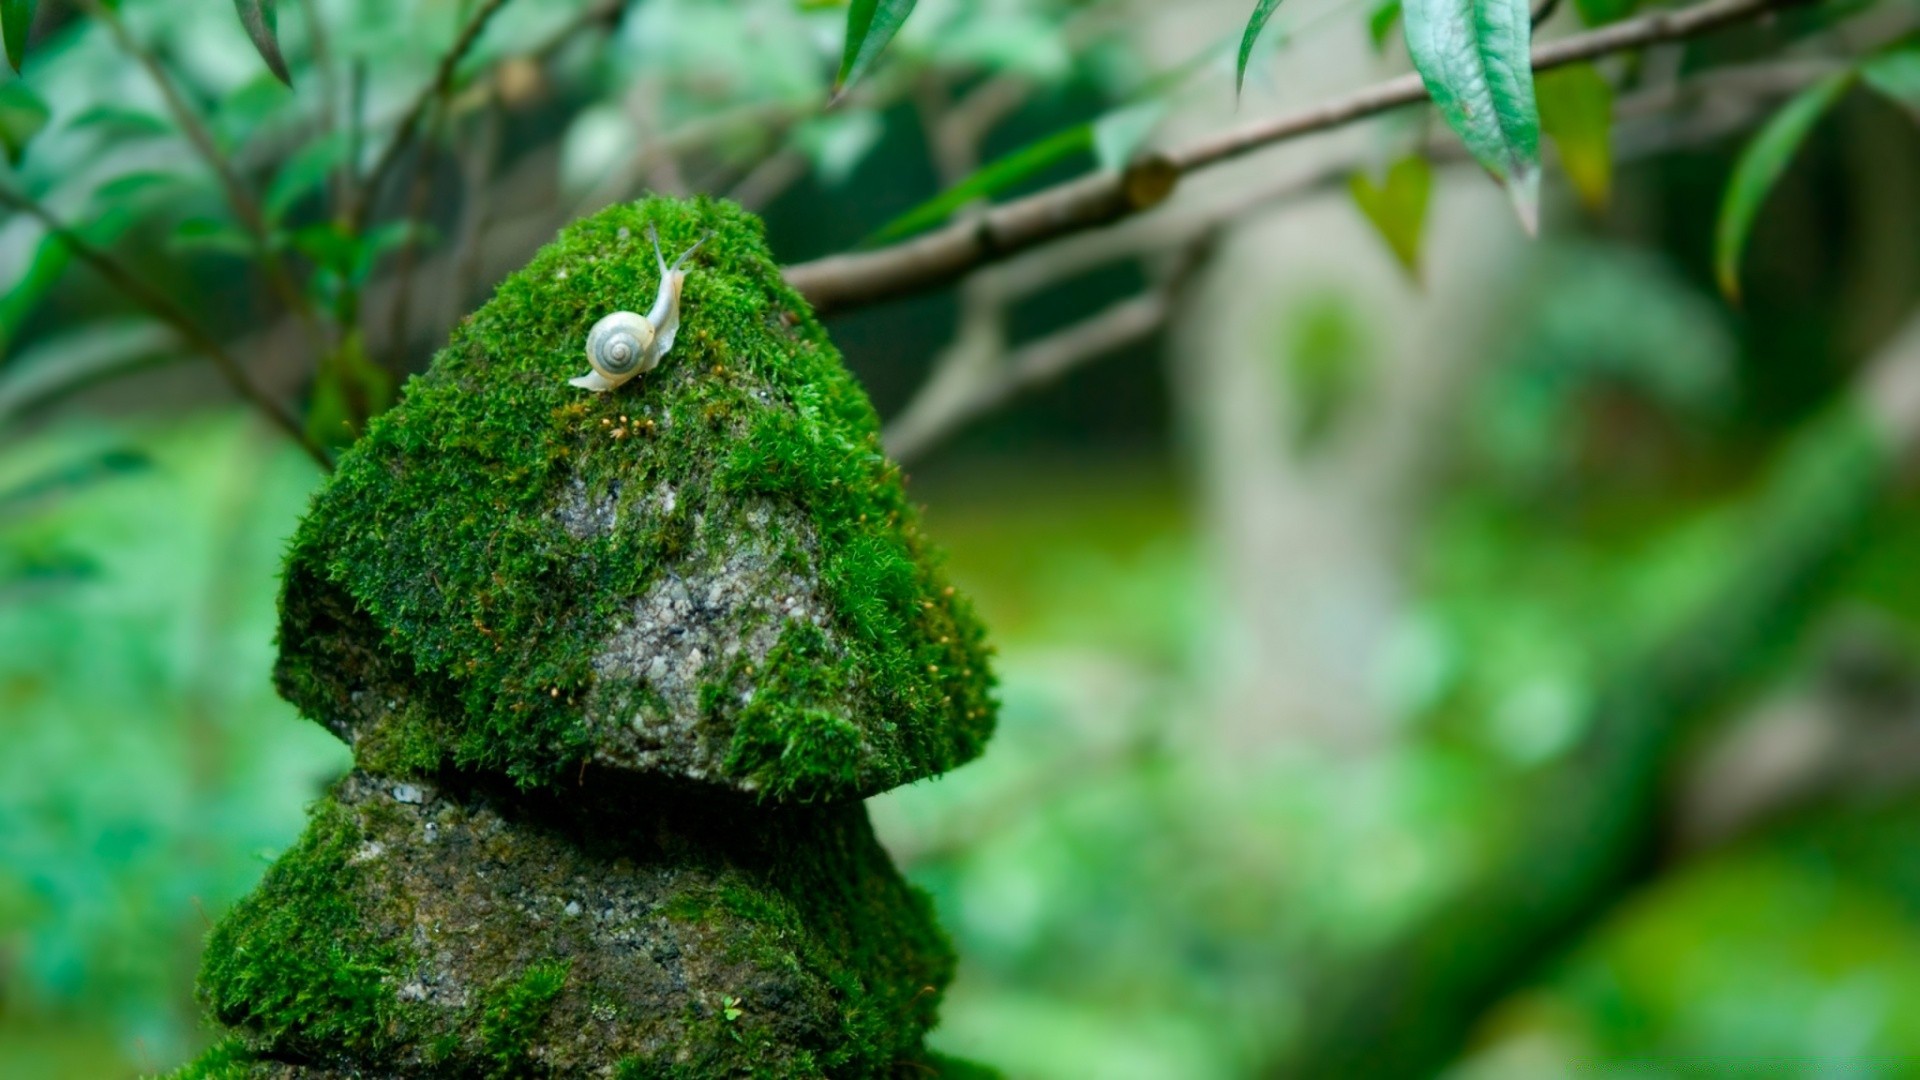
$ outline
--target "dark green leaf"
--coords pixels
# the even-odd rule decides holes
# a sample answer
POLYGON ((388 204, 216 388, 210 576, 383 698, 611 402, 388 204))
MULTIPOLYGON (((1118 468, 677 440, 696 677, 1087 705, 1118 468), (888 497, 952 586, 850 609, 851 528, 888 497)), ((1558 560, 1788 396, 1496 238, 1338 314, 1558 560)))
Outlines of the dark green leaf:
POLYGON ((110 449, 58 467, 34 477, 21 484, 0 492, 0 515, 16 514, 31 504, 39 503, 106 480, 142 471, 152 466, 152 459, 142 451, 124 447, 110 449))
POLYGON ((947 190, 890 221, 868 239, 868 243, 889 241, 937 225, 966 204, 998 192, 1074 155, 1092 150, 1095 144, 1094 124, 1079 124, 1051 135, 986 165, 947 190))
POLYGON ((1612 169, 1611 130, 1613 115, 1613 88, 1592 64, 1580 63, 1548 72, 1538 80, 1537 91, 1542 130, 1556 142, 1561 166, 1581 200, 1590 211, 1600 212, 1609 202, 1612 169))
POLYGON ((1260 34, 1279 5, 1280 0, 1258 0, 1243 34, 1239 47, 1236 70, 1236 96, 1241 92, 1246 72, 1254 46, 1260 34))
POLYGON ((324 446, 341 447, 350 444, 368 419, 384 409, 391 399, 393 384, 390 375, 367 355, 359 335, 356 331, 345 336, 339 346, 323 358, 316 374, 306 424, 308 436, 324 446))
POLYGON ((1406 272, 1417 281, 1420 277, 1421 245, 1425 218, 1431 194, 1431 172, 1428 162, 1420 156, 1412 156, 1395 163, 1388 169, 1383 183, 1377 185, 1366 174, 1356 173, 1350 177, 1349 186, 1354 201, 1363 214, 1375 227, 1406 272))
POLYGON ((190 188, 192 184, 180 174, 161 170, 138 170, 119 175, 103 183, 94 191, 93 196, 98 203, 105 205, 116 205, 136 200, 144 196, 171 189, 190 188))
POLYGON ((866 73, 914 9, 915 0, 853 0, 849 7, 847 29, 842 60, 835 84, 836 97, 866 73))
POLYGON ((1739 298, 1739 266, 1753 224, 1762 205, 1809 133, 1834 102, 1844 93, 1855 77, 1852 71, 1833 74, 1805 89, 1782 106, 1743 151, 1737 162, 1722 202, 1715 237, 1715 274, 1722 292, 1731 299, 1739 298))
POLYGON ((277 40, 277 21, 276 0, 234 0, 235 9, 245 31, 269 69, 283 84, 291 87, 291 76, 277 40))
POLYGON ((1369 36, 1376 53, 1384 53, 1393 30, 1402 17, 1402 7, 1401 0, 1386 0, 1373 9, 1369 16, 1368 23, 1369 36))
POLYGON ((4 43, 7 59, 14 71, 19 72, 22 68, 28 36, 33 21, 37 0, 0 0, 0 34, 4 34, 4 43))
POLYGON ((65 131, 98 131, 102 136, 117 141, 137 139, 171 134, 175 129, 165 118, 146 111, 108 104, 90 107, 76 116, 65 125, 65 131))
POLYGON ((1861 66, 1860 73, 1862 80, 1878 93, 1911 110, 1920 111, 1920 44, 1911 44, 1885 52, 1868 60, 1861 66))
POLYGON ((1637 11, 1640 6, 1640 0, 1575 0, 1575 8, 1585 26, 1599 26, 1622 20, 1637 11))
POLYGON ((336 135, 310 143, 291 155, 281 166, 267 189, 263 205, 270 219, 278 221, 302 199, 324 183, 333 172, 344 163, 350 148, 350 140, 344 135, 336 135))
POLYGON ((230 222, 204 218, 195 218, 181 222, 174 230, 168 242, 169 249, 179 253, 200 252, 220 254, 246 259, 252 258, 256 250, 254 242, 249 235, 230 222))
POLYGON ((50 117, 48 106, 31 90, 17 80, 0 86, 0 146, 9 162, 18 163, 30 140, 45 127, 50 117))
POLYGON ((1534 95, 1530 51, 1530 11, 1527 0, 1405 0, 1402 11, 1409 54, 1445 120, 1462 138, 1471 154, 1506 188, 1523 225, 1530 234, 1537 229, 1539 119, 1534 95))

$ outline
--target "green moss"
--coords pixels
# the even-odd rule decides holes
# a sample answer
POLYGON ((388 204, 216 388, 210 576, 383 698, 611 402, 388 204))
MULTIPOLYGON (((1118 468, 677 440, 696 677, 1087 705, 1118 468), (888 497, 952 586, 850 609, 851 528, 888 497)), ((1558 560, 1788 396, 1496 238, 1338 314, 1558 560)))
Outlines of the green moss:
POLYGON ((484 1056, 492 1066, 492 1075, 502 1077, 524 1074, 529 1068, 528 1049, 566 983, 570 962, 555 960, 532 965, 519 978, 498 983, 491 989, 482 1003, 479 1027, 484 1056))
POLYGON ((217 1043, 192 1062, 164 1076, 160 1080, 247 1080, 252 1071, 253 1059, 242 1040, 226 1039, 217 1043))
POLYGON ((204 956, 199 985, 203 1000, 220 1023, 254 1032, 270 1045, 295 1053, 375 1050, 392 1035, 401 1011, 388 978, 401 959, 400 946, 368 936, 351 893, 356 875, 351 856, 360 836, 352 815, 330 799, 318 806, 303 838, 270 868, 259 888, 243 900, 213 931, 204 956))
POLYGON ((606 720, 646 685, 611 691, 598 682, 592 659, 648 588, 668 575, 714 567, 766 526, 754 509, 775 508, 772 542, 781 566, 805 571, 826 608, 822 641, 799 641, 811 624, 790 619, 777 660, 702 674, 727 691, 704 702, 701 743, 721 747, 726 779, 768 797, 799 800, 858 797, 945 770, 978 754, 991 730, 994 710, 983 633, 969 606, 948 587, 895 468, 880 451, 877 416, 821 329, 767 255, 758 219, 722 202, 654 200, 610 209, 571 226, 457 330, 448 346, 343 460, 294 539, 283 601, 281 688, 311 716, 359 740, 364 764, 419 774, 447 764, 507 774, 526 787, 568 779, 583 757, 617 761, 625 721, 606 720), (678 342, 659 369, 607 395, 566 385, 585 369, 581 346, 590 323, 614 309, 646 309, 657 283, 645 227, 652 222, 671 252, 712 231, 688 273, 678 342), (618 527, 571 531, 556 508, 572 498, 609 510, 618 527))
POLYGON ((954 960, 925 897, 902 880, 875 839, 860 804, 768 808, 709 792, 664 801, 656 795, 522 794, 497 781, 481 791, 403 784, 354 772, 319 806, 306 836, 271 869, 261 887, 216 927, 204 967, 202 995, 264 1062, 322 1063, 385 1075, 464 1076, 578 1075, 632 1055, 683 1075, 877 1076, 914 1049, 930 1025, 954 960))

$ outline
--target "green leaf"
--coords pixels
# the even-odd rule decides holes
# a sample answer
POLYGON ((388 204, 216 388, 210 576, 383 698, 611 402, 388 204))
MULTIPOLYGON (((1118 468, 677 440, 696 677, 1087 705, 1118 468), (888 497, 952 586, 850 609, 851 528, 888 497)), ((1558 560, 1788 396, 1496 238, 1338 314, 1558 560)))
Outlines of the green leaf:
POLYGON ((1349 188, 1356 205, 1377 230, 1401 265, 1415 282, 1420 279, 1421 246, 1424 224, 1431 193, 1431 168, 1424 158, 1416 155, 1399 160, 1389 168, 1382 183, 1377 185, 1364 173, 1355 173, 1349 179, 1349 188))
POLYGON ((1715 273, 1722 292, 1730 299, 1739 299, 1739 267, 1753 223, 1762 205, 1813 127, 1855 79, 1854 71, 1836 73, 1808 87, 1782 106, 1743 151, 1735 166, 1722 202, 1715 237, 1715 273))
POLYGON ((1553 139, 1559 151, 1560 164, 1587 210, 1598 213, 1608 205, 1612 172, 1611 131, 1613 115, 1613 88, 1592 64, 1580 63, 1548 72, 1536 84, 1542 131, 1553 139))
POLYGON ((1863 81, 1874 90, 1896 103, 1911 110, 1920 111, 1920 45, 1911 45, 1885 52, 1871 58, 1861 65, 1860 74, 1863 81))
POLYGON ((9 63, 15 72, 21 71, 29 32, 32 26, 37 0, 0 0, 0 34, 4 35, 5 52, 9 63))
POLYGON ((1462 138, 1471 154, 1506 188, 1522 224, 1530 234, 1537 230, 1539 122, 1533 87, 1530 50, 1530 11, 1526 0, 1405 0, 1402 7, 1406 43, 1412 60, 1446 121, 1462 138))
POLYGON ((341 134, 318 140, 303 147, 290 156, 282 165, 269 185, 262 206, 271 220, 277 221, 328 178, 347 158, 351 143, 347 135, 341 134))
POLYGON ((1595 27, 1619 21, 1631 15, 1639 9, 1641 0, 1575 0, 1575 8, 1583 24, 1590 27, 1595 27))
POLYGON ((1094 124, 1082 123, 1053 134, 986 165, 948 189, 890 221, 868 239, 867 243, 886 242, 937 225, 966 204, 998 192, 1076 154, 1091 151, 1095 145, 1094 124))
POLYGON ((1402 19, 1402 7, 1401 0, 1385 0, 1373 9, 1368 18, 1368 27, 1369 35, 1374 51, 1378 54, 1383 54, 1394 28, 1402 19))
POLYGON ((206 218, 193 218, 181 222, 174 230, 168 241, 169 250, 179 253, 213 253, 251 260, 256 251, 252 237, 230 222, 206 218))
POLYGON ((35 93, 20 82, 16 81, 0 85, 0 146, 9 162, 18 163, 28 144, 46 125, 50 116, 50 109, 35 93))
POLYGON ((1258 0, 1243 34, 1238 51, 1235 88, 1237 97, 1242 89, 1246 72, 1254 46, 1260 34, 1279 5, 1280 0, 1258 0))
POLYGON ((915 0, 853 0, 849 7, 847 29, 842 60, 836 80, 834 93, 836 98, 870 69, 872 65, 903 24, 915 6, 915 0))
POLYGON ((286 86, 291 87, 291 76, 277 40, 277 0, 234 0, 234 7, 245 31, 270 71, 286 86))
POLYGON ((101 104, 86 109, 65 124, 65 131, 98 131, 103 137, 116 141, 127 141, 170 134, 175 130, 168 120, 151 112, 110 104, 101 104))
POLYGON ((1128 167, 1137 152, 1165 116, 1168 108, 1164 101, 1151 99, 1111 110, 1092 121, 1092 143, 1097 162, 1102 169, 1117 171, 1128 167))

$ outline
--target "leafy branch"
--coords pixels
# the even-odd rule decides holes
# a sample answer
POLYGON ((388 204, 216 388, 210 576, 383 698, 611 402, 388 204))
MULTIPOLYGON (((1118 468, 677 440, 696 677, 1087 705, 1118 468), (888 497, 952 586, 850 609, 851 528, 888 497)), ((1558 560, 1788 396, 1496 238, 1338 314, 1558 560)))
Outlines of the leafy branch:
MULTIPOLYGON (((1335 128, 1428 99, 1429 91, 1419 75, 1408 74, 1308 107, 1250 123, 1136 160, 1125 169, 1088 175, 994 207, 976 217, 876 250, 834 255, 787 267, 786 278, 823 315, 923 292, 954 281, 974 269, 1067 236, 1108 225, 1160 205, 1183 177, 1279 143, 1335 128)), ((1531 52, 1534 70, 1546 70, 1615 53, 1691 38, 1800 4, 1807 0, 1711 0, 1685 9, 1656 12, 1537 47, 1531 52)))
POLYGON ((208 359, 234 392, 293 440, 322 470, 331 471, 332 461, 323 449, 311 439, 297 418, 256 384, 226 348, 202 329, 188 313, 170 298, 151 287, 136 274, 74 232, 37 201, 7 186, 0 185, 0 203, 34 218, 71 253, 146 312, 173 330, 185 345, 208 359))

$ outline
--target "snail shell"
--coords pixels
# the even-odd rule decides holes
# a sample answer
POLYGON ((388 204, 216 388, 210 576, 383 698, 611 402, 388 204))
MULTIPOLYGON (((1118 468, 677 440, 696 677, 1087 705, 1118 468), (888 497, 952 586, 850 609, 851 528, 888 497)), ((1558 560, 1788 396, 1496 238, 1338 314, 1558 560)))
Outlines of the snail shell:
POLYGON ((587 357, 594 372, 610 386, 616 386, 651 367, 658 357, 651 352, 657 330, 645 316, 633 312, 617 311, 598 320, 590 330, 586 346, 587 357))

